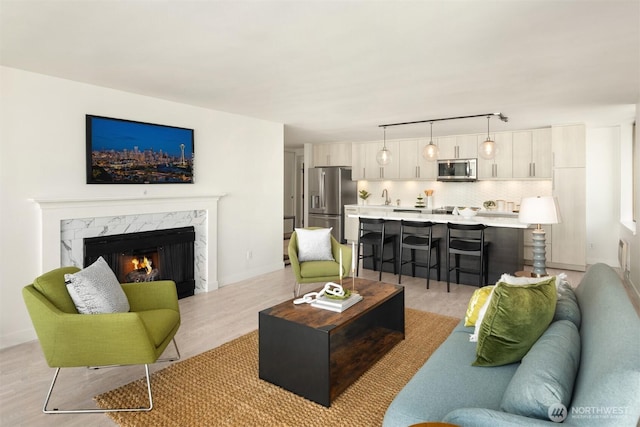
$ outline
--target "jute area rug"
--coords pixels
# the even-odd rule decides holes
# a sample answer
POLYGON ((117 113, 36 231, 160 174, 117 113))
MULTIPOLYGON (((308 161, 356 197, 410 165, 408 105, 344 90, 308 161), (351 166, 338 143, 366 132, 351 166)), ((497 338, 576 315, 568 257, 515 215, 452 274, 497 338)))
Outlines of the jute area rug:
MULTIPOLYGON (((415 310, 406 309, 405 338, 346 390, 333 401, 330 409, 314 403, 258 378, 258 332, 254 331, 216 348, 172 365, 152 375, 152 388, 154 400, 154 410, 142 413, 113 413, 107 414, 120 426, 304 426, 380 426, 387 408, 395 396, 451 332, 460 319, 415 310)), ((103 408, 130 405, 145 405, 146 384, 143 378, 96 397, 97 405, 103 408)))

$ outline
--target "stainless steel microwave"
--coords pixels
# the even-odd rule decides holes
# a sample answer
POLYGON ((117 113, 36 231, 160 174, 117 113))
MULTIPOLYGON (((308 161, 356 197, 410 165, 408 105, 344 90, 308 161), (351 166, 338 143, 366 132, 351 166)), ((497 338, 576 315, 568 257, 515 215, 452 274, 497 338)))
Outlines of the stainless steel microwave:
POLYGON ((477 159, 473 158, 474 159, 448 159, 438 160, 438 181, 460 181, 464 182, 475 181, 477 180, 477 159))

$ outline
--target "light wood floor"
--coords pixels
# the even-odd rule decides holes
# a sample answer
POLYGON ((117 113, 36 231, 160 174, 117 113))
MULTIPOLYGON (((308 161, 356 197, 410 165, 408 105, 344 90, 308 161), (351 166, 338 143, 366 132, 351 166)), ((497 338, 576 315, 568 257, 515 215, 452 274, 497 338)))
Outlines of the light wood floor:
MULTIPOLYGON (((275 304, 292 297, 294 279, 290 267, 281 270, 221 288, 215 291, 180 300, 182 324, 176 338, 183 359, 213 348, 258 328, 258 312, 275 304)), ((27 426, 32 427, 57 425, 62 426, 114 426, 113 422, 104 414, 72 415, 46 415, 41 412, 43 401, 54 371, 47 366, 37 340, 0 351, 0 426, 27 426)), ((93 396, 127 383, 144 375, 143 366, 89 370, 85 368, 62 369, 49 407, 65 408, 74 405, 89 408, 95 407, 92 400, 93 396)), ((426 280, 403 276, 406 307, 462 318, 465 312, 468 300, 476 287, 452 284, 450 293, 446 293, 446 283, 431 281, 430 290, 426 290, 426 280)), ((568 272, 571 285, 576 286, 583 274, 578 272, 568 272)), ((390 273, 383 273, 383 281, 397 284, 397 277, 390 273)), ((361 277, 377 280, 377 273, 368 270, 361 273, 361 277)), ((166 367, 170 363, 157 363, 150 368, 152 372, 166 367)), ((302 293, 311 291, 314 285, 303 285, 302 293)), ((164 355, 172 354, 173 348, 170 344, 164 355)), ((557 274, 550 269, 550 274, 557 274)))

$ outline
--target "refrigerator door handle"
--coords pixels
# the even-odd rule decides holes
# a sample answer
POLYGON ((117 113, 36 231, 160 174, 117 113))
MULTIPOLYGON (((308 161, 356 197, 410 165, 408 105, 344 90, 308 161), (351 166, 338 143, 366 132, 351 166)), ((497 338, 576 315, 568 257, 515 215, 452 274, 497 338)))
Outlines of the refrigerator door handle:
POLYGON ((324 208, 326 207, 325 188, 325 172, 323 171, 322 170, 319 185, 320 204, 320 208, 324 208))

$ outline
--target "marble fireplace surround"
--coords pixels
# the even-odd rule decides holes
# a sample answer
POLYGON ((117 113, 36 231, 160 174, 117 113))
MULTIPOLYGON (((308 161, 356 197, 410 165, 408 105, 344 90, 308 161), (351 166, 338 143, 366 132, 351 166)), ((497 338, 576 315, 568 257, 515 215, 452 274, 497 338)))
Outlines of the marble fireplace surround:
POLYGON ((133 197, 83 199, 32 199, 39 205, 41 212, 41 273, 66 265, 74 265, 81 268, 83 261, 83 238, 93 237, 188 226, 194 226, 196 237, 194 248, 195 293, 206 292, 218 288, 217 269, 217 202, 225 194, 218 195, 133 197))

